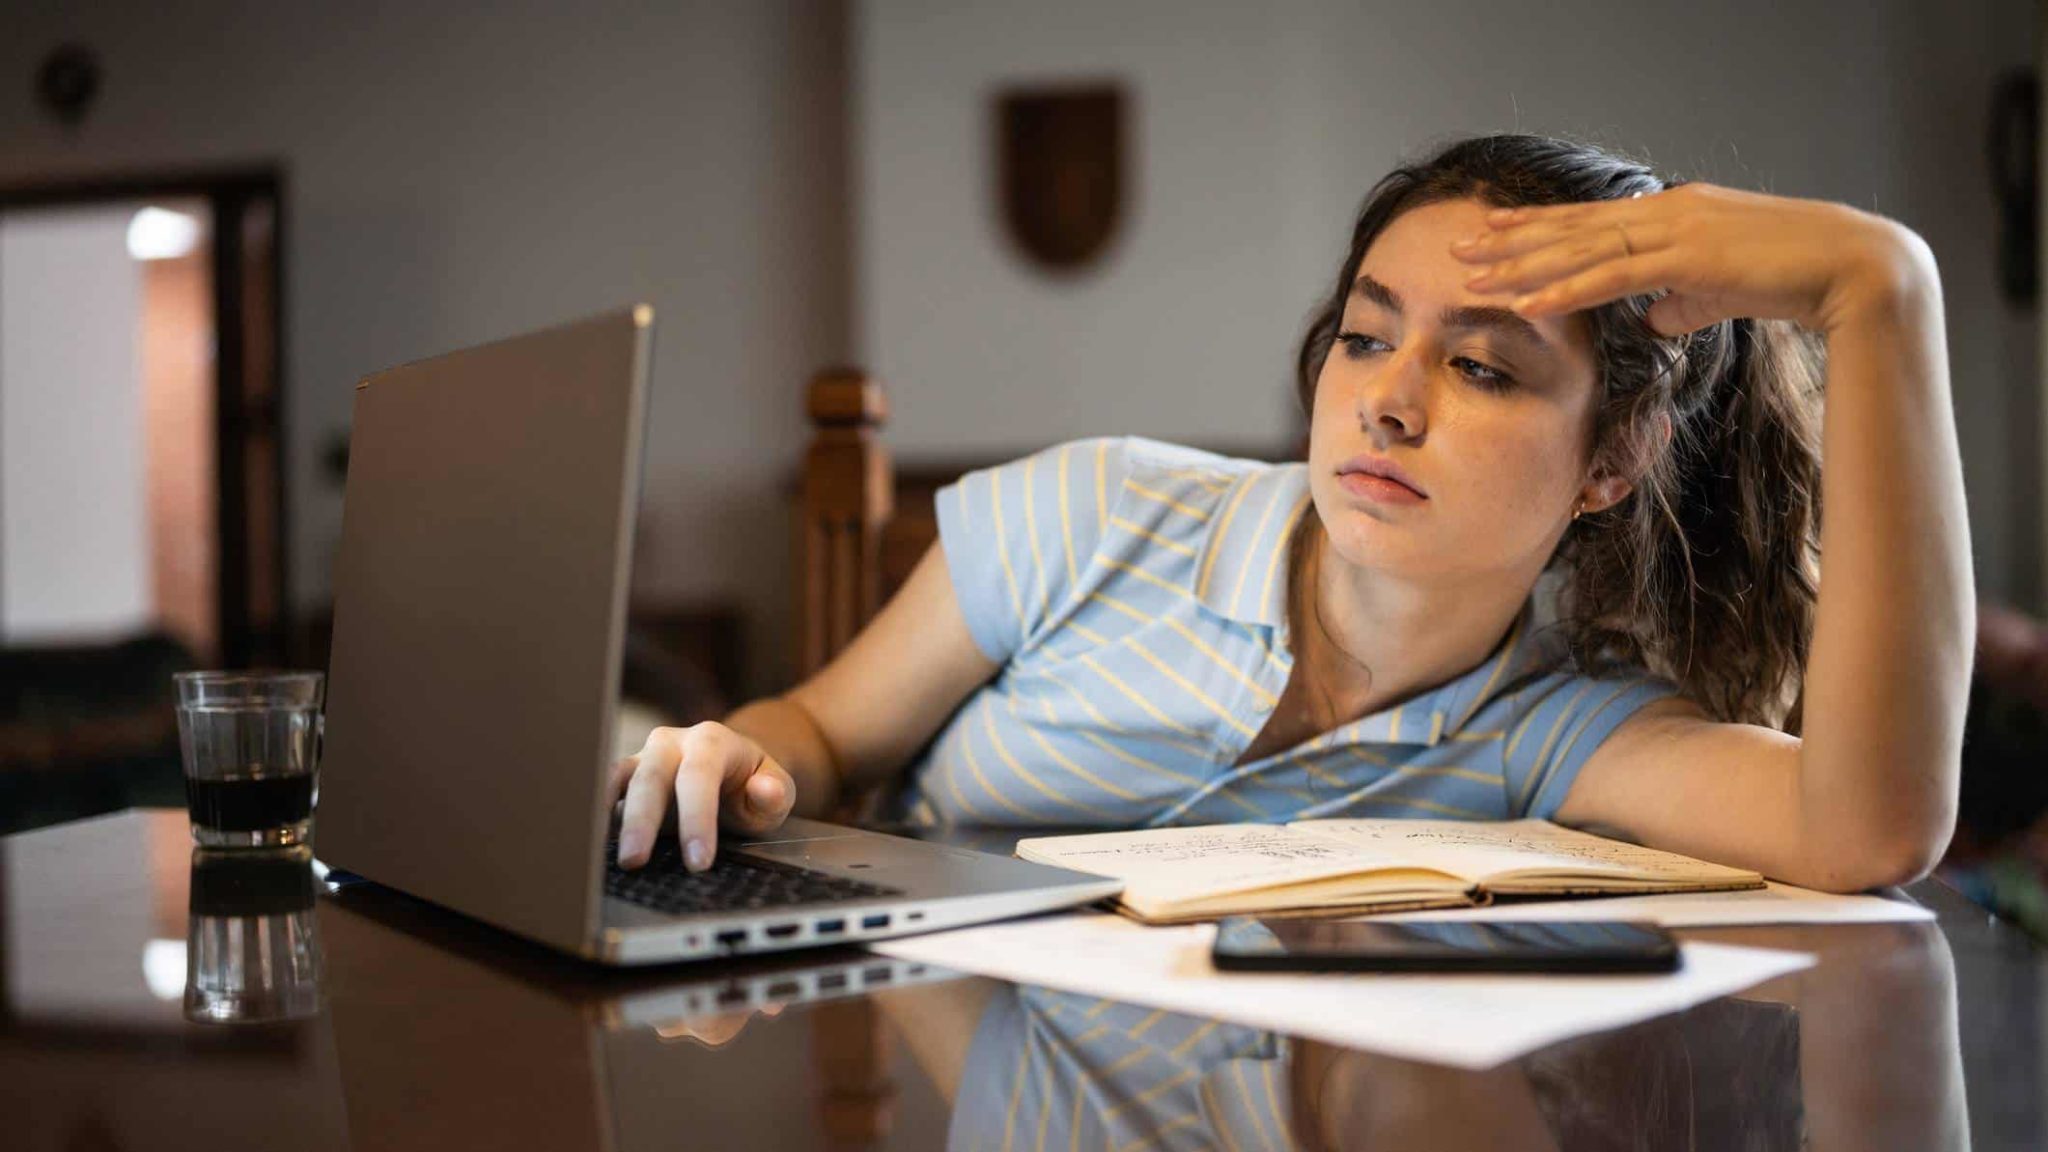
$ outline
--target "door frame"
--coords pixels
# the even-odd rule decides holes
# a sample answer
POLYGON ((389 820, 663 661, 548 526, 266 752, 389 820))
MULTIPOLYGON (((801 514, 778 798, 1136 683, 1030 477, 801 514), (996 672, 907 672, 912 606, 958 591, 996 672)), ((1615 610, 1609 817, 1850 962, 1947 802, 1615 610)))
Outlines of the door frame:
POLYGON ((290 664, 300 655, 291 594, 289 473, 285 423, 288 389, 285 362, 288 205, 283 169, 274 163, 213 169, 184 169, 77 177, 38 182, 0 182, 0 211, 77 207, 114 202, 166 199, 205 200, 213 216, 211 234, 215 392, 216 593, 223 668, 290 664), (264 340, 245 339, 254 333, 242 326, 248 299, 242 224, 251 208, 266 201, 272 206, 271 261, 262 271, 271 305, 264 340), (250 446, 267 436, 273 449, 264 476, 275 498, 258 503, 249 475, 250 446), (257 528, 251 510, 268 504, 272 516, 270 556, 251 555, 257 528), (267 397, 252 397, 247 388, 253 372, 265 372, 272 383, 267 397), (256 346, 267 363, 251 363, 249 345, 256 346), (259 619, 259 603, 269 608, 268 619, 259 619))

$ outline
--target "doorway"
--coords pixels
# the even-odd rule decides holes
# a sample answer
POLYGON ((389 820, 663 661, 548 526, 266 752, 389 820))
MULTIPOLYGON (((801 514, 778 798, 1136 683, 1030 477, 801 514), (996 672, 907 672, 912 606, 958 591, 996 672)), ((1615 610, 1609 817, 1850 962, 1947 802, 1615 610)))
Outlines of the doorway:
POLYGON ((283 444, 281 179, 263 171, 0 189, 0 482, 0 617, 9 646, 90 639, 161 626, 206 662, 227 668, 282 663, 290 659, 286 482, 283 444))

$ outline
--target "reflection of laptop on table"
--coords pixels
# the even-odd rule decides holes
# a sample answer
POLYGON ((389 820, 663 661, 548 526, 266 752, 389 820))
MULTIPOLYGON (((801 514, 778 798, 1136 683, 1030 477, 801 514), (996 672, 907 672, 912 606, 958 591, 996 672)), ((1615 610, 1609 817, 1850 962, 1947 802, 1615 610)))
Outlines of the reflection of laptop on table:
POLYGON ((618 684, 652 338, 652 312, 644 306, 394 369, 357 385, 340 550, 316 851, 327 862, 565 951, 610 964, 634 964, 872 939, 1068 907, 1115 894, 1116 882, 1015 860, 802 819, 757 842, 723 836, 718 864, 708 874, 688 875, 672 850, 634 874, 618 871, 607 848, 609 813, 603 795, 618 684))
MULTIPOLYGON (((830 1068, 808 1057, 818 1026, 813 1007, 843 997, 956 979, 952 973, 841 947, 733 959, 724 963, 615 971, 573 962, 373 884, 343 882, 319 900, 319 935, 327 958, 327 1012, 347 1129, 359 1147, 396 1150, 534 1148, 621 1151, 677 1148, 679 1131, 688 1147, 823 1147, 828 1141, 813 1099, 832 1090, 830 1068)), ((916 1077, 897 1077, 906 1112, 940 1107, 916 1077)))

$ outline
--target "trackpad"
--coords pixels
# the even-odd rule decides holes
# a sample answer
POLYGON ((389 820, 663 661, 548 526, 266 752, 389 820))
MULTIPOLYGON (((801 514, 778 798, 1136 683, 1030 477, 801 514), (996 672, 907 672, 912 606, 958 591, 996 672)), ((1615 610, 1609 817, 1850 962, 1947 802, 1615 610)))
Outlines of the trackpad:
POLYGON ((745 846, 745 853, 803 867, 831 870, 886 870, 917 864, 931 865, 935 856, 934 846, 875 836, 855 834, 811 840, 773 841, 745 846))

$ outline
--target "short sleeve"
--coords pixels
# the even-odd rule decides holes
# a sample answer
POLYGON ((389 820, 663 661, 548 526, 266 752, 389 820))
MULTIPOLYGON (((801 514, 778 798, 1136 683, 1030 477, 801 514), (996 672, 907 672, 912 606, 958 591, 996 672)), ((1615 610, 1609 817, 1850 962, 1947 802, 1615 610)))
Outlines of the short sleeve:
POLYGON ((1676 685, 1646 675, 1600 678, 1558 673, 1541 677, 1522 689, 1503 745, 1505 786, 1510 817, 1553 818, 1583 765, 1615 729, 1646 705, 1675 694, 1676 685))
POLYGON ((1127 472, 1127 443, 1118 437, 1066 442, 1025 458, 968 474, 935 494, 940 541, 956 596, 975 644, 993 661, 1006 663, 1078 586, 1099 545, 1127 472))

